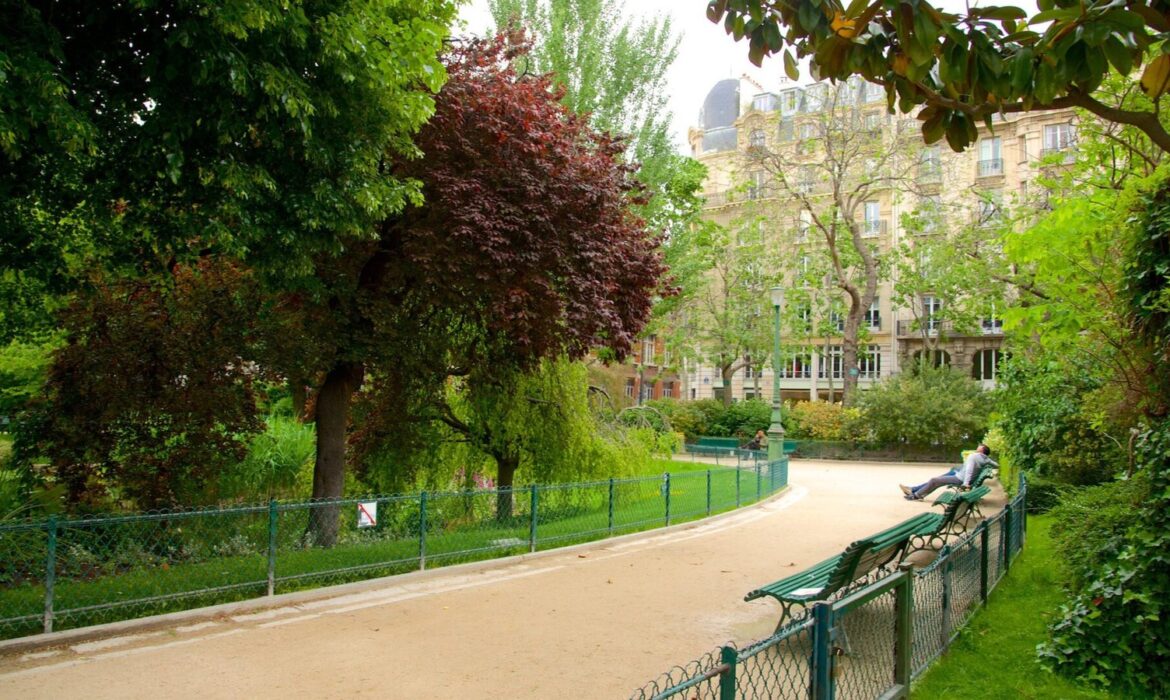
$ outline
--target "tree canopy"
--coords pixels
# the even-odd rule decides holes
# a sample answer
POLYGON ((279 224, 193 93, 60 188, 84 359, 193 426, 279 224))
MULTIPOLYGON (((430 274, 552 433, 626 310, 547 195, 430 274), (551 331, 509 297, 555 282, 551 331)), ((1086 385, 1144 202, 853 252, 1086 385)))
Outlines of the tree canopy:
POLYGON ((1170 133, 1158 118, 1157 102, 1170 86, 1170 43, 1162 40, 1170 25, 1163 0, 1041 0, 1034 16, 1015 6, 970 6, 965 14, 943 12, 924 0, 854 0, 847 5, 840 0, 710 0, 706 15, 737 39, 749 39, 749 58, 759 66, 765 56, 780 54, 789 77, 798 78, 798 59, 809 57, 815 78, 841 80, 855 74, 886 87, 889 108, 908 113, 921 106, 922 133, 929 144, 944 138, 954 150, 963 150, 977 139, 977 123, 981 120, 990 127, 992 114, 1073 107, 1081 107, 1109 121, 1137 126, 1162 150, 1170 150, 1170 133), (1093 93, 1113 69, 1127 76, 1145 63, 1141 88, 1156 101, 1152 108, 1127 108, 1100 101, 1093 93))

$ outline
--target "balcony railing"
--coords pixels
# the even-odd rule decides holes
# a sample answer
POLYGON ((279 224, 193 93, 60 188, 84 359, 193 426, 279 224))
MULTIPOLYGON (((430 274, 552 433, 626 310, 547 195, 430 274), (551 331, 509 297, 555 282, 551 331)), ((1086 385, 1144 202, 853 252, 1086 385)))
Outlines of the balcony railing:
POLYGON ((1040 155, 1042 159, 1048 159, 1058 155, 1063 155, 1062 164, 1068 164, 1074 162, 1075 158, 1075 147, 1071 144, 1060 146, 1046 146, 1041 149, 1040 155))
POLYGON ((979 177, 985 177, 1003 175, 1003 158, 989 158, 979 160, 977 173, 979 177))
POLYGON ((925 331, 928 336, 936 336, 940 333, 953 337, 958 336, 1003 336, 1002 321, 997 319, 991 323, 984 323, 973 328, 957 329, 954 323, 949 320, 941 320, 930 323, 928 328, 923 328, 924 322, 911 320, 898 320, 896 326, 896 335, 900 338, 906 338, 921 337, 925 331))
POLYGON ((936 163, 925 163, 919 166, 918 173, 918 179, 920 183, 939 183, 942 179, 942 172, 941 165, 936 163))

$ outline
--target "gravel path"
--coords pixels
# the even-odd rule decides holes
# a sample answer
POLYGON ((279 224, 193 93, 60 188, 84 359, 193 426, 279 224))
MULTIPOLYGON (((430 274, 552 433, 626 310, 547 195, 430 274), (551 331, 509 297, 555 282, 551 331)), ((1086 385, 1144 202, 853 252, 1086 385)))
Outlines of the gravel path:
POLYGON ((425 572, 284 600, 282 607, 247 612, 194 615, 162 629, 128 625, 116 636, 43 648, 0 653, 0 697, 9 698, 451 698, 623 698, 670 667, 687 663, 730 639, 742 644, 768 635, 775 624, 779 606, 769 601, 742 602, 745 592, 831 556, 852 541, 930 508, 929 503, 904 501, 895 484, 921 481, 942 471, 938 465, 872 464, 793 460, 790 469, 791 489, 759 505, 708 521, 521 558, 425 572))

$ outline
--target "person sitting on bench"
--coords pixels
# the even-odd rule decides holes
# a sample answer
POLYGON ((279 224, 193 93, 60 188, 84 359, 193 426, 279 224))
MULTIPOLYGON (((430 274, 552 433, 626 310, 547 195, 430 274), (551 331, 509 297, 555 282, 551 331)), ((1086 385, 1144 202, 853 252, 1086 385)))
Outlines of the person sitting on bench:
POLYGON ((757 431, 753 439, 744 445, 741 449, 750 450, 761 450, 766 444, 767 437, 765 433, 762 429, 757 431))
POLYGON ((957 470, 953 469, 945 474, 934 477, 923 484, 913 487, 905 485, 899 485, 907 500, 921 500, 939 487, 947 485, 959 485, 967 489, 977 472, 987 464, 998 468, 999 464, 990 459, 990 448, 984 444, 980 444, 977 449, 968 456, 961 467, 957 470))

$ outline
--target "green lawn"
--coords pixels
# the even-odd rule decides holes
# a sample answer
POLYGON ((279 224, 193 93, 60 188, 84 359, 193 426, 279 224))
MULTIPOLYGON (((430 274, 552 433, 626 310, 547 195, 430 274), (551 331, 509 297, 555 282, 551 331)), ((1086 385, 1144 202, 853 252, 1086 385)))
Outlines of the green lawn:
POLYGON ((976 614, 948 652, 935 663, 912 688, 912 698, 942 698, 961 697, 967 700, 1008 698, 1078 700, 1122 697, 1075 685, 1044 670, 1036 661, 1035 647, 1046 639, 1046 628, 1058 613, 1063 598, 1058 577, 1056 556, 1049 536, 1050 518, 1030 516, 1025 547, 1007 575, 992 593, 987 605, 976 614))

